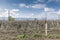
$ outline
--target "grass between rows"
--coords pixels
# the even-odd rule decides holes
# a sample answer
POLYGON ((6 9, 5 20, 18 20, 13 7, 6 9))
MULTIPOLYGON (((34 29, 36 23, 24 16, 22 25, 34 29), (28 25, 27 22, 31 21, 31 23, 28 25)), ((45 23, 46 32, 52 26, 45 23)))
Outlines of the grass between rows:
POLYGON ((39 38, 47 38, 45 37, 50 38, 60 38, 60 34, 48 34, 47 36, 44 34, 39 34, 35 33, 37 34, 33 34, 29 36, 30 35, 20 34, 22 35, 17 35, 16 39, 17 37, 17 39, 26 38, 36 38, 34 37, 39 38))

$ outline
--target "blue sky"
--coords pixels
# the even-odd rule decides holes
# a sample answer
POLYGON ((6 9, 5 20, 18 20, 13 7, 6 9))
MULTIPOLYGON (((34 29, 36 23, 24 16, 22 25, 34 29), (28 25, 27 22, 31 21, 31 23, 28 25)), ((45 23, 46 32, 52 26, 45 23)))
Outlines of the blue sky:
POLYGON ((58 18, 60 14, 60 0, 0 0, 0 17, 8 17, 8 9, 10 11, 11 15, 12 16, 16 18, 45 18, 47 14, 47 18, 50 19, 58 19, 58 18))

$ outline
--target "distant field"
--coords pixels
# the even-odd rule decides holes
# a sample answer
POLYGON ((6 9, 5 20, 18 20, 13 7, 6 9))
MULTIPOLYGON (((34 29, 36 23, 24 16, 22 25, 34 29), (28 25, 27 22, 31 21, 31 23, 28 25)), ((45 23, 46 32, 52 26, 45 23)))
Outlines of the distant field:
POLYGON ((0 39, 3 40, 59 40, 60 38, 60 21, 59 20, 53 21, 55 20, 50 20, 46 21, 42 20, 21 20, 19 21, 0 21, 0 39), (46 30, 48 30, 48 34, 49 35, 45 36, 45 22, 47 22, 48 29, 46 30))

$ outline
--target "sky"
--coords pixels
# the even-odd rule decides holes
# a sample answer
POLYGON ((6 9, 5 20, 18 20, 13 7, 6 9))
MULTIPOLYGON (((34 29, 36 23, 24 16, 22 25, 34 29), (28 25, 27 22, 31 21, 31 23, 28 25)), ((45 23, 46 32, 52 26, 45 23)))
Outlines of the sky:
POLYGON ((8 10, 10 12, 10 16, 14 17, 15 18, 37 18, 42 19, 46 17, 48 18, 46 19, 58 19, 60 15, 60 0, 0 0, 0 17, 8 17, 8 10))

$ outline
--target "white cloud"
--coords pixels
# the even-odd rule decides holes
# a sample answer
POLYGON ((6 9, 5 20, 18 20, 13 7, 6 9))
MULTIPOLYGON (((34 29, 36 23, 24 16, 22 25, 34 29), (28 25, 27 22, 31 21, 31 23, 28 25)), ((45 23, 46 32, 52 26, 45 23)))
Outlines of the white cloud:
MULTIPOLYGON (((47 13, 47 18, 50 19, 57 19, 58 15, 60 14, 60 10, 56 11, 54 10, 56 9, 46 7, 45 9, 44 7, 44 11, 39 13, 40 14, 35 15, 37 14, 31 13, 19 13, 20 10, 18 9, 11 9, 10 12, 12 17, 17 18, 45 18, 46 15, 47 13), (46 12, 46 14, 44 13, 46 12), (13 14, 13 15, 12 16, 12 14, 13 14)), ((8 9, 3 9, 1 10, 0 11, 0 17, 8 17, 8 9)))
POLYGON ((32 8, 41 9, 45 7, 47 6, 44 4, 34 4, 30 5, 32 4, 28 5, 24 4, 19 4, 19 6, 23 8, 23 7, 28 8, 32 8))
POLYGON ((48 2, 53 2, 57 0, 55 0, 48 0, 48 2))
POLYGON ((19 11, 19 9, 12 9, 12 11, 19 11))
POLYGON ((60 9, 56 11, 56 9, 46 7, 45 9, 44 7, 44 12, 48 13, 49 14, 50 13, 58 15, 60 14, 60 9))
POLYGON ((43 12, 40 12, 40 17, 39 18, 45 19, 43 18, 47 17, 47 19, 55 19, 53 20, 60 19, 57 17, 60 17, 60 10, 56 10, 58 11, 54 10, 56 9, 50 8, 47 7, 46 9, 45 7, 43 12))
POLYGON ((36 0, 39 2, 45 2, 45 0, 36 0))
MULTIPOLYGON (((3 9, 1 10, 0 11, 0 17, 8 17, 8 9, 3 9)), ((11 14, 12 15, 10 16, 15 15, 19 12, 19 9, 11 9, 13 10, 9 10, 11 14)))
POLYGON ((10 13, 18 13, 19 11, 19 9, 14 9, 10 10, 10 13))
POLYGON ((56 9, 46 7, 45 9, 44 7, 44 11, 47 12, 54 12, 55 10, 56 9))
POLYGON ((41 19, 45 19, 46 16, 46 18, 51 20, 51 19, 55 20, 59 18, 58 17, 57 12, 48 12, 44 13, 46 12, 41 12, 40 15, 39 19, 40 18, 41 19))
POLYGON ((57 14, 60 15, 60 10, 59 11, 58 9, 57 14))
POLYGON ((47 1, 45 0, 37 0, 32 3, 38 3, 39 2, 43 3, 47 1))
POLYGON ((0 7, 0 12, 2 10, 0 7))
POLYGON ((60 9, 56 11, 56 9, 50 8, 46 7, 48 8, 44 8, 44 15, 46 13, 47 14, 47 18, 50 19, 58 19, 58 18, 60 15, 60 9))
POLYGON ((48 4, 50 2, 60 2, 60 0, 48 0, 48 4))
POLYGON ((45 7, 47 5, 43 4, 34 4, 36 5, 31 5, 31 8, 36 8, 41 9, 45 7))
MULTIPOLYGON (((9 15, 15 18, 35 18, 34 13, 20 13, 20 10, 18 9, 13 9, 9 10, 11 14, 9 15)), ((8 9, 4 9, 0 11, 3 11, 1 12, 0 13, 0 17, 8 17, 8 9)))
POLYGON ((19 18, 35 18, 35 17, 34 13, 27 13, 23 14, 25 13, 22 13, 15 15, 12 17, 19 18))
POLYGON ((25 5, 27 4, 22 3, 18 5, 21 7, 24 7, 29 8, 29 6, 25 5))
POLYGON ((8 12, 7 9, 4 9, 0 10, 0 17, 7 17, 8 13, 7 15, 8 12))
POLYGON ((27 5, 22 3, 18 5, 21 7, 25 7, 27 5))

